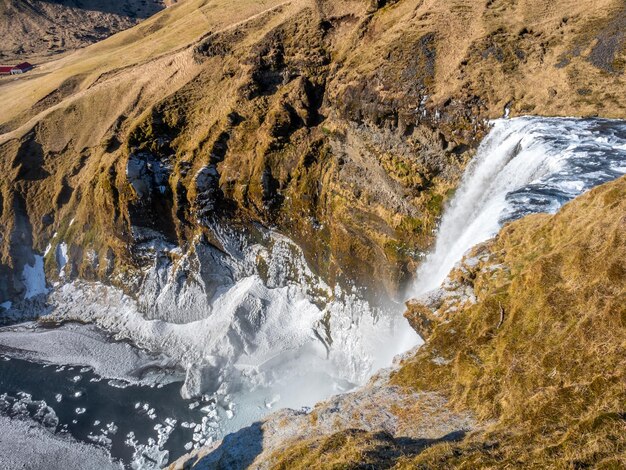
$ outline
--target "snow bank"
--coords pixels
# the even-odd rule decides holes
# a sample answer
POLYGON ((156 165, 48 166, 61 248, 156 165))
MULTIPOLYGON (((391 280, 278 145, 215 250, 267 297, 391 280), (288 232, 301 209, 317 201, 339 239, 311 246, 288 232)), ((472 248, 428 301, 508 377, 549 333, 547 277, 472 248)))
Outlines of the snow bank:
POLYGON ((63 435, 55 434, 39 426, 34 426, 29 422, 0 416, 0 468, 12 469, 25 468, 32 470, 49 470, 53 464, 54 468, 92 470, 121 470, 123 465, 112 462, 106 451, 103 449, 81 443, 63 435))
POLYGON ((151 383, 158 382, 167 382, 181 378, 165 371, 176 365, 163 356, 151 355, 126 343, 111 342, 108 336, 93 325, 67 324, 55 329, 39 328, 36 323, 27 323, 16 327, 0 329, 0 345, 11 348, 11 355, 22 359, 64 365, 77 365, 90 367, 99 375, 109 379, 119 379, 131 382, 151 383), (158 370, 165 370, 161 374, 158 370))
POLYGON ((42 256, 34 255, 35 261, 33 266, 25 264, 22 275, 22 282, 24 283, 26 290, 25 295, 25 299, 30 299, 41 294, 47 294, 48 290, 46 286, 46 282, 44 268, 44 261, 42 256))

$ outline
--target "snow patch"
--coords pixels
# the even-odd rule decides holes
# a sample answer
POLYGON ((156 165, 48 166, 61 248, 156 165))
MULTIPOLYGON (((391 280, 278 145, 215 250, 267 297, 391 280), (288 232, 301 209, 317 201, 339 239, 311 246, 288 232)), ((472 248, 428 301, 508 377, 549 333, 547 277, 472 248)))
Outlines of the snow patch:
POLYGON ((39 255, 34 256, 35 261, 34 266, 25 263, 22 274, 22 281, 26 288, 25 299, 30 299, 38 295, 47 294, 48 290, 46 286, 46 282, 44 268, 44 261, 43 257, 39 255))
POLYGON ((37 469, 51 468, 51 456, 54 456, 54 467, 66 469, 74 468, 84 470, 123 470, 122 464, 113 463, 105 450, 76 441, 64 434, 53 433, 46 429, 38 426, 33 426, 32 422, 0 416, 0 466, 7 469, 24 468, 25 464, 30 468, 37 469))
POLYGON ((64 278, 64 269, 66 265, 68 260, 67 253, 68 248, 66 243, 62 242, 57 246, 56 255, 56 259, 59 271, 59 275, 64 278))

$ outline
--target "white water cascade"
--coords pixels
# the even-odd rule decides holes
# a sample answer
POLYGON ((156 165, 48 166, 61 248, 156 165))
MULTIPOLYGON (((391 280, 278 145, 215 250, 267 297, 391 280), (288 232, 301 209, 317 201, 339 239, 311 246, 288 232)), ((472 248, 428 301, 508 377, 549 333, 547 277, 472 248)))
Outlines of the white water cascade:
POLYGON ((460 261, 465 253, 474 246, 496 235, 503 224, 531 213, 545 212, 554 213, 565 203, 593 187, 616 178, 626 173, 626 123, 622 121, 590 119, 524 117, 507 120, 494 120, 492 130, 483 142, 442 218, 434 251, 426 259, 418 271, 412 296, 418 296, 440 286, 456 263, 460 261))

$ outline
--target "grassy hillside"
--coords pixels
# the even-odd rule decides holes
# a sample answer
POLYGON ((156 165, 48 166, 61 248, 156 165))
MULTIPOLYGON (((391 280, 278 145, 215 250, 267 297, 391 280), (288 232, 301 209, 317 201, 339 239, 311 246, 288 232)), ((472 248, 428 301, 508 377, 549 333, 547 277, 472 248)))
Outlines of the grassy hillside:
MULTIPOLYGON (((186 0, 117 35, 43 66, 27 76, 0 84, 0 169, 9 177, 3 180, 0 219, 9 234, 0 241, 1 300, 18 294, 24 287, 11 275, 52 243, 66 242, 71 249, 67 275, 114 282, 130 290, 128 279, 141 271, 133 254, 135 228, 149 229, 186 248, 202 232, 210 239, 205 218, 248 224, 258 222, 280 230, 300 242, 312 266, 332 283, 345 278, 370 287, 375 294, 396 295, 431 242, 437 218, 486 128, 486 119, 501 116, 507 106, 516 114, 624 116, 624 65, 623 4, 618 0, 587 2, 491 1, 486 3, 414 0, 384 1, 242 0, 186 0), (139 195, 127 177, 128 161, 152 161, 164 170, 164 182, 139 195), (203 168, 217 175, 207 187, 198 188, 196 177, 203 168)), ((52 255, 45 264, 52 279, 57 268, 52 255)))
MULTIPOLYGON (((383 429, 343 430, 338 425, 335 433, 310 434, 301 426, 289 440, 276 444, 256 462, 263 468, 359 468, 368 463, 378 468, 594 468, 617 469, 626 467, 626 181, 626 177, 593 190, 565 206, 557 215, 533 215, 505 227, 495 240, 475 249, 472 255, 479 263, 467 263, 452 275, 458 287, 471 286, 478 301, 451 303, 433 312, 441 321, 424 347, 403 362, 384 387, 400 386, 406 395, 432 392, 446 398, 446 405, 436 412, 413 399, 409 402, 397 400, 397 416, 412 424, 392 436, 383 429), (433 426, 444 408, 471 413, 478 421, 464 438, 407 445, 407 436, 433 426)), ((389 404, 380 399, 376 405, 384 410, 389 404)), ((336 407, 337 423, 343 411, 336 407)), ((420 309, 411 308, 409 317, 420 309)))

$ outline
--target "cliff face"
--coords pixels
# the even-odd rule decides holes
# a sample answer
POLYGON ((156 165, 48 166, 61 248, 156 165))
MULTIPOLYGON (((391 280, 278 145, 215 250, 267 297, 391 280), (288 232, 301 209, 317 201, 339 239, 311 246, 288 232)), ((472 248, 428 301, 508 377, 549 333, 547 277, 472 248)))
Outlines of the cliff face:
POLYGON ((621 468, 626 464, 625 448, 626 358, 626 267, 626 177, 599 187, 573 201, 555 215, 532 215, 506 226, 495 239, 476 248, 452 274, 445 293, 448 302, 437 305, 410 306, 407 315, 414 319, 427 311, 435 322, 426 345, 408 354, 393 370, 381 372, 365 389, 318 404, 309 414, 284 411, 229 437, 213 447, 175 463, 172 468, 181 468, 184 462, 199 468, 244 463, 252 468, 362 468, 365 464, 380 468, 529 468, 576 467, 621 468))
POLYGON ((339 1, 210 2, 187 0, 131 29, 44 67, 28 79, 5 83, 0 88, 4 105, 0 113, 0 168, 7 177, 2 180, 0 220, 7 230, 0 243, 0 302, 25 294, 21 272, 51 245, 44 260, 48 277, 96 279, 117 285, 132 293, 137 289, 143 264, 153 262, 136 255, 139 244, 161 239, 189 250, 195 240, 215 241, 209 222, 246 227, 259 222, 290 236, 301 245, 311 266, 330 282, 354 281, 383 296, 396 296, 430 242, 437 218, 485 128, 485 119, 511 113, 620 116, 624 108, 623 39, 620 26, 624 5, 614 0, 595 2, 592 11, 582 2, 489 2, 485 4, 407 0, 396 2, 339 1), (59 263, 57 246, 67 245, 67 263, 59 263))

